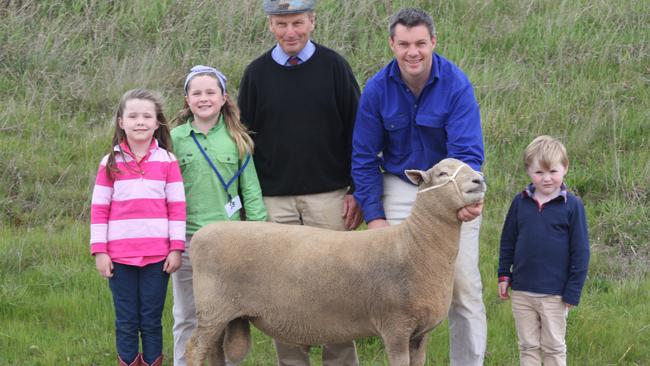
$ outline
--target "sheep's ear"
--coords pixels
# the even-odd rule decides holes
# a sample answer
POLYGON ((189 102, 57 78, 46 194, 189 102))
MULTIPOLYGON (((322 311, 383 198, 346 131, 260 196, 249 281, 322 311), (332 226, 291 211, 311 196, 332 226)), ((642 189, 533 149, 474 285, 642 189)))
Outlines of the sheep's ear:
POLYGON ((418 186, 422 184, 423 183, 430 183, 431 180, 429 175, 425 171, 417 170, 405 170, 405 174, 408 179, 413 183, 418 186))

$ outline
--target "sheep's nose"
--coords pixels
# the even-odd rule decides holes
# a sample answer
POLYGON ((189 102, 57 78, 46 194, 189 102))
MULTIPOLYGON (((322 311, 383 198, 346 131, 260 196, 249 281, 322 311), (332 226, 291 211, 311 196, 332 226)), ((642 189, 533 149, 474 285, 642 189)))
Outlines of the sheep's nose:
POLYGON ((476 184, 480 184, 483 183, 487 185, 487 181, 484 175, 480 175, 482 176, 479 178, 473 179, 472 182, 476 184))

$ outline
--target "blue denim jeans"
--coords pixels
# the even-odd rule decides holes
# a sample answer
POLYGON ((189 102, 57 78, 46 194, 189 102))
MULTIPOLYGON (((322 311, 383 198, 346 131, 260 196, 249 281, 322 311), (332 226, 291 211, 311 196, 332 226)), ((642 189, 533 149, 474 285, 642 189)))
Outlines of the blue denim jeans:
POLYGON ((116 318, 116 346, 118 354, 123 361, 130 363, 137 357, 141 337, 143 358, 149 364, 153 363, 162 353, 162 313, 164 306, 169 276, 163 269, 164 261, 140 267, 114 263, 113 277, 109 278, 109 285, 113 296, 116 318))

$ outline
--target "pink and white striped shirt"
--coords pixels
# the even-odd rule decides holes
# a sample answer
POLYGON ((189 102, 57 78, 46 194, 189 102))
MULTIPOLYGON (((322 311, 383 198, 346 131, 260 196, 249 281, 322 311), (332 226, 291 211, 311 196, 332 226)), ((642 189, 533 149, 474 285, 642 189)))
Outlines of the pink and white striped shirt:
POLYGON ((159 146, 154 138, 147 155, 138 163, 125 141, 113 148, 117 151, 122 150, 125 154, 116 154, 116 162, 119 172, 115 173, 113 180, 108 179, 106 173, 108 155, 103 158, 100 164, 92 196, 91 211, 91 233, 90 238, 91 254, 108 253, 112 260, 121 263, 142 266, 163 260, 171 250, 185 250, 186 203, 182 178, 178 162, 174 155, 159 146))

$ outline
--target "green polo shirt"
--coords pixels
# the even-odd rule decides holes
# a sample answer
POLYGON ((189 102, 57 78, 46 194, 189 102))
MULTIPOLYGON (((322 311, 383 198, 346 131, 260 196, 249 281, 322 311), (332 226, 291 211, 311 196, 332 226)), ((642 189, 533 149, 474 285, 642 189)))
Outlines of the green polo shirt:
MULTIPOLYGON (((236 144, 229 134, 221 117, 218 123, 205 134, 192 126, 191 120, 175 128, 171 132, 174 153, 178 159, 184 182, 187 208, 187 224, 186 231, 189 236, 205 225, 217 221, 223 221, 227 220, 236 221, 240 220, 239 211, 228 218, 224 205, 228 202, 228 197, 222 184, 206 159, 197 146, 191 135, 193 130, 198 141, 206 150, 207 154, 227 184, 244 162, 245 158, 240 160, 236 144)), ((229 186, 228 192, 234 197, 238 194, 238 188, 241 189, 240 195, 246 211, 247 220, 256 221, 266 221, 267 213, 263 202, 261 190, 252 157, 238 179, 229 186)))

